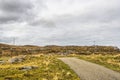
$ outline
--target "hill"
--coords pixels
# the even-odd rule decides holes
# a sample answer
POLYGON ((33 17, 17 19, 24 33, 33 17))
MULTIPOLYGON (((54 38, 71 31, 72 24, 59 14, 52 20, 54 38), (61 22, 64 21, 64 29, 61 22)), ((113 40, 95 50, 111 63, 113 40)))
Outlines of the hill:
POLYGON ((46 54, 60 54, 65 55, 74 53, 75 54, 86 54, 86 55, 94 53, 95 54, 113 54, 120 53, 120 49, 118 47, 110 46, 97 46, 99 45, 91 46, 61 46, 53 45, 43 46, 27 45, 20 46, 12 45, 4 44, 0 44, 0 55, 3 56, 11 56, 25 54, 25 55, 28 54, 37 54, 41 53, 46 54))

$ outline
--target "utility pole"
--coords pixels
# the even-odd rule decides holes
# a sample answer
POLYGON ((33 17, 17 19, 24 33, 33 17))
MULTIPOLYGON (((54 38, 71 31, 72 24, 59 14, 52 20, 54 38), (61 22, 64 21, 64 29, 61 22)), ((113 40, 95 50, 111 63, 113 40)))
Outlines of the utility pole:
POLYGON ((96 46, 96 41, 93 41, 93 46, 96 46))
POLYGON ((96 52, 96 41, 93 41, 94 53, 96 52))
MULTIPOLYGON (((11 50, 11 58, 14 54, 14 47, 12 47, 11 50)), ((14 46, 16 43, 16 39, 17 38, 13 37, 13 42, 12 40, 14 46)))
POLYGON ((16 38, 14 36, 13 41, 14 46, 16 43, 16 38))

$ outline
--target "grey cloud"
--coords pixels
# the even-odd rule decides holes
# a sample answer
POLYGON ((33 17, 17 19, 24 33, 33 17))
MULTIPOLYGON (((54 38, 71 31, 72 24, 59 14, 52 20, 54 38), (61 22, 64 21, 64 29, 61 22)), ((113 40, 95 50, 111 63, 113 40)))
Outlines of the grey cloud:
POLYGON ((33 7, 32 2, 31 1, 19 0, 11 0, 13 1, 9 0, 0 0, 0 10, 1 14, 0 15, 0 23, 4 23, 2 24, 9 22, 14 22, 19 21, 17 22, 27 20, 28 17, 29 19, 29 16, 33 16, 32 13, 32 11, 31 11, 33 7))
POLYGON ((51 20, 52 21, 49 20, 42 19, 38 20, 35 20, 29 23, 30 26, 38 26, 41 27, 39 26, 46 28, 55 28, 56 26, 55 22, 51 20))
POLYGON ((19 17, 17 16, 0 16, 0 23, 12 22, 20 20, 19 19, 19 17))
POLYGON ((30 1, 20 0, 11 0, 13 1, 9 0, 2 0, 0 1, 1 5, 0 3, 0 9, 1 9, 6 12, 11 12, 9 13, 13 12, 18 13, 20 12, 21 13, 27 10, 27 9, 31 9, 33 5, 32 5, 30 1))

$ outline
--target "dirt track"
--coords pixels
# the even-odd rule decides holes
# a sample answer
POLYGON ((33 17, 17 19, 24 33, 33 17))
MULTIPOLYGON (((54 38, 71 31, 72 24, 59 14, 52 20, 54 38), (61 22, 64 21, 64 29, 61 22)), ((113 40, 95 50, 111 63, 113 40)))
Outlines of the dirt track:
POLYGON ((120 80, 120 73, 113 71, 102 66, 92 63, 82 60, 75 58, 58 58, 61 60, 65 63, 70 66, 70 68, 74 70, 80 78, 82 80, 120 80))

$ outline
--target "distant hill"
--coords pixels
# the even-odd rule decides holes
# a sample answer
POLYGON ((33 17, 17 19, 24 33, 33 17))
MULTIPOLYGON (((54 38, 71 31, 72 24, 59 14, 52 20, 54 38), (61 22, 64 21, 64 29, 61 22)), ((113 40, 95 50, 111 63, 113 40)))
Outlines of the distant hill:
POLYGON ((11 45, 5 44, 0 43, 0 47, 7 47, 11 45))
POLYGON ((65 54, 63 55, 75 53, 76 54, 86 54, 86 55, 94 53, 95 54, 113 54, 120 53, 120 49, 118 47, 110 46, 97 46, 99 45, 93 46, 65 46, 51 45, 40 47, 42 46, 28 45, 18 46, 14 45, 2 44, 0 42, 0 55, 3 56, 10 56, 17 55, 26 54, 24 55, 29 54, 41 54, 39 53, 48 54, 54 54, 52 53, 57 54, 65 54))

